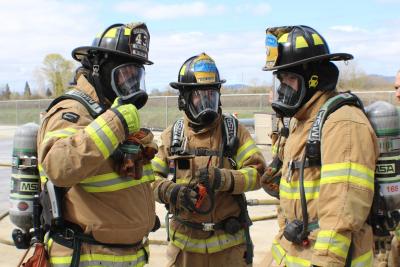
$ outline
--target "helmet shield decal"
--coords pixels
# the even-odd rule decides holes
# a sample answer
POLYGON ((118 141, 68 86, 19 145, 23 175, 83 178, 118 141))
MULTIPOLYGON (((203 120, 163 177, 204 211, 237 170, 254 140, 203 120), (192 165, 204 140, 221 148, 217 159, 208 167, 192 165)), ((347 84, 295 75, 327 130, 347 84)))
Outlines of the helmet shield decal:
POLYGON ((130 51, 132 55, 136 55, 142 57, 146 59, 148 58, 149 39, 149 33, 145 24, 141 23, 136 23, 138 24, 130 24, 126 25, 129 26, 124 30, 126 31, 130 31, 129 44, 130 51))
POLYGON ((111 85, 113 89, 117 96, 121 97, 123 99, 129 99, 134 95, 141 91, 146 91, 145 84, 145 72, 144 67, 135 64, 129 63, 127 64, 120 65, 113 69, 111 73, 111 85))
POLYGON ((278 57, 279 54, 278 49, 278 41, 279 43, 281 37, 286 34, 290 32, 292 29, 292 27, 275 27, 273 28, 267 28, 266 33, 265 45, 266 49, 266 63, 265 67, 270 68, 275 67, 278 57))
POLYGON ((205 54, 202 54, 194 60, 192 64, 192 70, 196 79, 197 83, 201 83, 199 84, 206 83, 211 83, 216 82, 216 75, 217 69, 215 63, 209 56, 205 54))

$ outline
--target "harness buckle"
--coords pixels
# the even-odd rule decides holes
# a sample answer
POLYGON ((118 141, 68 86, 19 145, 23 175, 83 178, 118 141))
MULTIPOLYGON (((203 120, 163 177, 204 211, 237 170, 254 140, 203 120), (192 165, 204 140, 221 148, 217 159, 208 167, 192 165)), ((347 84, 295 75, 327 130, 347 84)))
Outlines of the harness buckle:
POLYGON ((68 240, 70 240, 74 239, 75 233, 71 228, 66 228, 64 234, 64 238, 68 240))
POLYGON ((214 231, 214 227, 215 223, 202 223, 203 227, 203 228, 202 230, 206 232, 209 232, 214 231))

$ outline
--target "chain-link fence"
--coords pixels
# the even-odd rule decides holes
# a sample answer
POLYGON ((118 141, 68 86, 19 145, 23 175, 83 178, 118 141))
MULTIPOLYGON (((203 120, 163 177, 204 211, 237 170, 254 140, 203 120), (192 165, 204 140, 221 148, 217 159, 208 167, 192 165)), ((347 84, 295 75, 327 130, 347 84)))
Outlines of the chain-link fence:
MULTIPOLYGON (((140 110, 142 125, 149 128, 163 129, 173 122, 177 119, 183 116, 183 112, 178 109, 177 96, 151 96, 148 101, 145 107, 140 110)), ((42 99, 40 100, 26 100, 0 101, 0 125, 10 125, 15 126, 30 122, 34 122, 39 123, 39 113, 45 111, 52 99, 42 99)), ((254 112, 271 112, 271 108, 269 100, 269 94, 224 94, 221 99, 223 112, 232 113, 237 113, 239 118, 253 118, 254 112)), ((396 104, 396 100, 394 95, 394 91, 372 91, 367 92, 355 92, 362 100, 366 106, 375 101, 381 100, 396 104)))

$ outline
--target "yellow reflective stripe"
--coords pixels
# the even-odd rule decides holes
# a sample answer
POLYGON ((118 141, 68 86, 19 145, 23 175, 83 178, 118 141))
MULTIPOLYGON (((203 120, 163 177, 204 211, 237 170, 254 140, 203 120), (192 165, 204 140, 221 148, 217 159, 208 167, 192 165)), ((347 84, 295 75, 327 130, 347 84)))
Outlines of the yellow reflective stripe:
POLYGON ((322 39, 318 34, 314 33, 313 32, 312 36, 314 43, 314 45, 323 45, 324 43, 322 39))
POLYGON ((174 233, 171 236, 171 241, 174 245, 183 250, 186 251, 205 254, 206 253, 215 253, 237 245, 241 244, 245 242, 244 230, 243 229, 239 231, 234 235, 226 234, 214 235, 211 237, 204 239, 199 239, 191 238, 188 236, 170 229, 170 233, 174 233))
MULTIPOLYGON (((296 181, 291 181, 289 184, 285 179, 281 179, 280 186, 280 197, 286 199, 300 199, 300 184, 298 180, 296 181)), ((320 180, 313 180, 311 181, 304 181, 304 186, 306 198, 307 200, 316 199, 319 197, 319 186, 320 180)))
POLYGON ((272 244, 271 251, 272 255, 274 259, 277 264, 281 264, 282 260, 286 254, 285 250, 281 247, 279 243, 274 239, 272 244))
POLYGON ((155 180, 154 173, 151 164, 143 165, 143 174, 141 179, 136 180, 131 177, 121 177, 115 172, 103 174, 86 178, 80 184, 85 191, 90 192, 108 192, 120 190, 139 185, 140 184, 151 182, 155 180))
POLYGON ((84 130, 88 133, 90 137, 101 152, 104 158, 108 158, 110 154, 114 151, 118 144, 118 140, 114 133, 109 127, 104 119, 100 116, 90 123, 84 130))
POLYGON ((295 46, 297 48, 303 48, 308 47, 308 45, 304 37, 302 36, 298 36, 296 37, 295 46))
POLYGON ((371 250, 366 253, 360 256, 353 260, 352 259, 351 267, 372 267, 373 265, 373 255, 372 250, 371 250))
POLYGON ((69 128, 66 128, 54 131, 50 131, 46 133, 44 139, 43 138, 43 143, 47 143, 50 139, 54 137, 61 138, 65 138, 71 136, 77 132, 78 132, 78 130, 73 128, 67 127, 69 128))
POLYGON ((273 145, 271 148, 271 152, 273 155, 277 154, 278 150, 278 145, 276 144, 277 145, 273 145))
POLYGON ((246 167, 248 168, 239 169, 238 171, 244 175, 244 189, 242 189, 246 192, 247 191, 253 190, 256 188, 257 184, 257 170, 251 167, 246 167))
POLYGON ((314 249, 319 250, 328 250, 333 253, 343 258, 346 258, 347 256, 350 245, 351 240, 345 236, 342 235, 332 230, 320 230, 318 234, 316 242, 314 246, 314 249))
POLYGON ((305 259, 288 255, 286 255, 285 258, 285 263, 286 267, 309 267, 311 263, 310 261, 305 259))
MULTIPOLYGON (((80 266, 113 266, 117 267, 136 266, 144 266, 147 262, 145 249, 148 255, 149 250, 147 246, 137 251, 135 254, 129 255, 116 255, 98 254, 92 253, 94 254, 80 254, 80 266)), ((69 266, 70 262, 71 262, 72 256, 50 256, 50 263, 54 266, 60 267, 69 266)))
POLYGON ((254 141, 255 140, 250 139, 237 150, 237 155, 236 153, 235 161, 237 162, 238 168, 241 168, 243 165, 244 161, 248 159, 252 154, 259 152, 259 150, 254 141))
POLYGON ((187 177, 185 178, 177 178, 176 181, 177 184, 186 185, 188 185, 191 179, 192 178, 187 177))
POLYGON ((106 34, 105 34, 103 38, 114 38, 116 36, 117 30, 119 28, 113 28, 109 30, 108 30, 106 34))
POLYGON ((107 149, 100 137, 98 136, 97 135, 94 129, 90 127, 90 125, 86 127, 85 130, 98 148, 102 154, 104 158, 109 158, 107 157, 111 154, 110 153, 107 149))
POLYGON ((325 184, 340 183, 344 183, 346 182, 365 187, 373 191, 374 189, 374 171, 363 165, 357 163, 351 162, 342 162, 344 163, 324 164, 321 169, 321 185, 325 184))
POLYGON ((280 43, 284 43, 287 42, 288 38, 288 33, 283 34, 280 38, 279 36, 278 42, 280 43))
POLYGON ((119 142, 117 137, 115 134, 107 124, 107 123, 102 117, 98 117, 96 120, 101 126, 101 128, 111 142, 114 150, 119 144, 119 142))
POLYGON ((153 170, 162 174, 167 175, 168 173, 168 167, 166 163, 161 159, 157 157, 154 157, 151 162, 153 167, 153 170))
POLYGON ((53 239, 51 238, 49 238, 47 244, 47 251, 50 251, 53 244, 53 239))
POLYGON ((42 164, 38 164, 38 168, 40 176, 41 183, 45 183, 46 182, 48 178, 47 179, 47 175, 44 170, 42 164))

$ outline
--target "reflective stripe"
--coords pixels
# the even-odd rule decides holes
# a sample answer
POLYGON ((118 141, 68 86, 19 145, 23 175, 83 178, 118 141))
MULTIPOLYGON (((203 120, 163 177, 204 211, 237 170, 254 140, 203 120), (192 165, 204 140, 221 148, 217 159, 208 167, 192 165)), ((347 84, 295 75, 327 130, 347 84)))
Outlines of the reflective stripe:
MULTIPOLYGON (((280 197, 286 199, 300 199, 300 194, 299 181, 291 181, 289 184, 285 179, 281 179, 280 184, 280 197)), ((317 199, 319 196, 319 186, 320 180, 315 180, 311 181, 304 181, 304 186, 306 198, 308 200, 313 199, 317 199)))
POLYGON ((259 152, 259 150, 255 143, 252 139, 250 139, 237 150, 237 153, 235 159, 238 165, 238 168, 241 168, 243 165, 244 161, 248 159, 252 154, 259 152))
POLYGON ((188 185, 191 179, 192 178, 177 178, 176 181, 177 184, 186 185, 188 185))
POLYGON ((120 177, 117 173, 113 172, 89 177, 83 180, 80 184, 85 191, 90 192, 108 192, 120 190, 139 185, 144 183, 151 182, 155 180, 154 173, 151 164, 143 165, 143 174, 141 179, 136 180, 131 177, 120 177))
POLYGON ((278 144, 276 144, 272 146, 271 149, 271 153, 272 155, 276 155, 278 151, 278 144))
POLYGON ((373 254, 372 250, 371 250, 366 253, 353 260, 352 259, 351 267, 372 267, 373 265, 373 254))
POLYGON ((44 139, 43 138, 43 143, 47 143, 50 139, 54 137, 61 138, 65 138, 71 136, 76 133, 78 132, 78 130, 73 128, 67 127, 69 128, 66 128, 54 131, 50 131, 46 133, 44 139))
POLYGON ((151 162, 153 167, 153 170, 160 173, 164 175, 167 175, 168 173, 168 167, 166 163, 161 159, 157 157, 154 157, 151 162))
POLYGON ((272 244, 271 251, 272 255, 274 259, 277 264, 281 264, 281 263, 283 259, 286 254, 285 250, 281 247, 279 243, 274 239, 272 244))
MULTIPOLYGON (((146 257, 146 253, 149 254, 149 250, 148 246, 147 246, 137 251, 135 254, 129 255, 118 255, 96 254, 81 254, 79 267, 108 266, 120 267, 135 266, 135 267, 144 266, 147 262, 146 257)), ((50 256, 50 262, 52 266, 59 267, 69 267, 71 262, 72 256, 50 256)))
POLYGON ((238 170, 238 171, 243 174, 245 178, 244 181, 244 189, 242 189, 246 192, 247 191, 255 190, 257 185, 257 172, 254 168, 250 167, 249 167, 238 170))
POLYGON ((374 189, 374 171, 363 165, 357 163, 351 162, 342 162, 344 163, 324 164, 321 169, 321 185, 325 184, 340 183, 346 182, 365 187, 373 191, 374 189))
POLYGON ((47 179, 47 175, 44 170, 42 165, 40 164, 38 164, 38 168, 40 176, 41 183, 45 183, 46 182, 48 178, 47 179))
POLYGON ((115 149, 118 145, 118 139, 114 133, 107 124, 107 122, 100 116, 89 124, 84 130, 85 130, 103 155, 104 158, 108 158, 109 156, 115 149))
POLYGON ((309 267, 311 264, 312 263, 308 260, 302 258, 286 255, 285 257, 285 261, 286 267, 309 267))
POLYGON ((233 235, 227 234, 213 235, 212 237, 204 239, 199 239, 191 238, 183 234, 170 229, 171 237, 171 242, 176 246, 185 251, 205 254, 206 253, 215 253, 237 245, 241 244, 245 242, 245 237, 243 229, 239 231, 233 235))
POLYGON ((314 246, 314 249, 319 250, 327 250, 343 258, 346 258, 347 256, 350 245, 350 239, 332 230, 320 230, 318 234, 316 242, 314 246))

